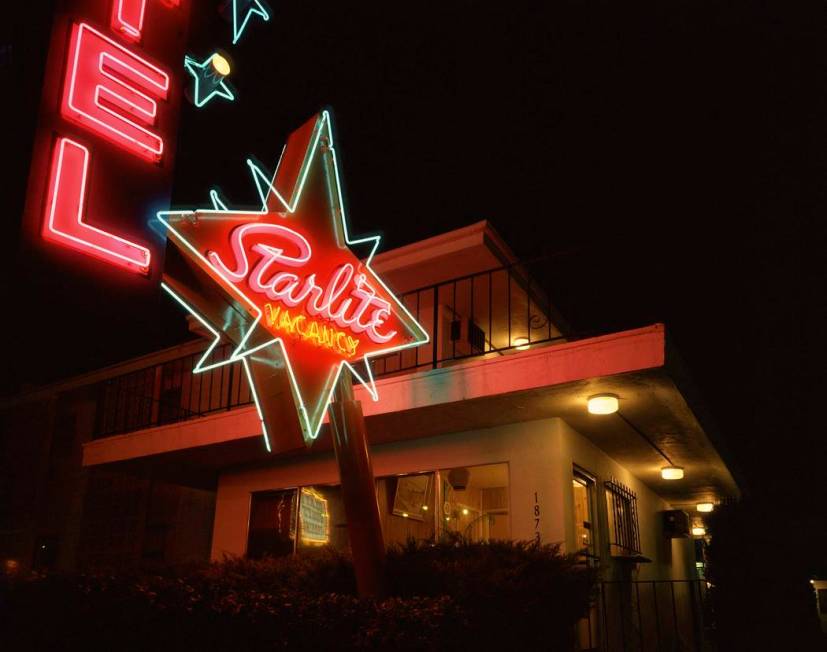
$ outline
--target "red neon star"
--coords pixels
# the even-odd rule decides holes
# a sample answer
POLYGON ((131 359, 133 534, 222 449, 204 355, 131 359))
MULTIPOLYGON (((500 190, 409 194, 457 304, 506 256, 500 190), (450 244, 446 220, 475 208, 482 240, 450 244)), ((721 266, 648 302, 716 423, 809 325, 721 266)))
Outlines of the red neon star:
POLYGON ((248 161, 263 203, 260 211, 229 211, 212 191, 214 210, 159 212, 159 220, 169 229, 170 241, 183 256, 184 266, 166 266, 163 287, 215 335, 216 340, 193 371, 197 372, 240 360, 247 371, 269 449, 269 434, 285 427, 284 409, 288 393, 298 409, 299 425, 308 445, 317 437, 325 411, 342 369, 347 366, 377 400, 369 360, 429 341, 427 333, 369 266, 380 237, 352 240, 347 229, 329 115, 324 111, 290 135, 273 179, 269 181, 252 161, 248 161), (236 349, 229 359, 207 365, 211 353, 221 339, 234 343, 236 349), (370 245, 365 263, 351 251, 351 245, 370 245))

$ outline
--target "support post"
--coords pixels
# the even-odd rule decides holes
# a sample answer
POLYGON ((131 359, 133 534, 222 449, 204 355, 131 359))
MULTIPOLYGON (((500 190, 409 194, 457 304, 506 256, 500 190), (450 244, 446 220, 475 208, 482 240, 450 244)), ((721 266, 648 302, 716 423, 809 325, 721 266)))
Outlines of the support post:
POLYGON ((385 548, 374 478, 368 449, 364 419, 360 402, 353 399, 352 375, 349 370, 343 369, 335 391, 335 398, 328 408, 334 449, 339 469, 342 491, 358 591, 361 597, 380 598, 384 596, 385 582, 385 548))

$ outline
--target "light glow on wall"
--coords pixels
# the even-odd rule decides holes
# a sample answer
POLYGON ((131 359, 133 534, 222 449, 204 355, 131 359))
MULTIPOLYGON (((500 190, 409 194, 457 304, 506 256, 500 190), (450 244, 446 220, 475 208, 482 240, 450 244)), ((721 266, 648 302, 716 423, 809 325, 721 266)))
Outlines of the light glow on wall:
POLYGON ((704 502, 702 503, 698 503, 696 506, 697 511, 703 513, 711 513, 714 509, 714 504, 710 502, 704 502))

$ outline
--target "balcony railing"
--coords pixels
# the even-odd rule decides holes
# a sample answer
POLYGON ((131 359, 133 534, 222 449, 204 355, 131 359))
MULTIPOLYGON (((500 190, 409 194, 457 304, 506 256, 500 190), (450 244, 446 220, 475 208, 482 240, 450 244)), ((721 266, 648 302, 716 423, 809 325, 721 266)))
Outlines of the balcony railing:
MULTIPOLYGON (((430 341, 426 344, 373 360, 374 375, 378 377, 427 369, 434 369, 473 357, 502 355, 536 345, 573 339, 570 335, 564 336, 554 323, 547 294, 532 278, 527 264, 518 263, 453 279, 406 293, 399 298, 429 333, 430 341)), ((198 417, 252 403, 252 396, 245 376, 236 365, 221 366, 200 374, 193 374, 192 369, 202 353, 196 353, 100 382, 98 386, 98 411, 95 437, 100 438, 198 417)), ((227 346, 217 354, 228 356, 231 348, 227 346)))

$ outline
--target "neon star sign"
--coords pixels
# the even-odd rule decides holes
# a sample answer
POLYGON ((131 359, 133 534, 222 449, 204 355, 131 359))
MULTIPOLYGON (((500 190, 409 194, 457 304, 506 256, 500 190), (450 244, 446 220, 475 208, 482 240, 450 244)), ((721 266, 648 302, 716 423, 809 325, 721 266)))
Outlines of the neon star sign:
POLYGON ((221 97, 231 101, 235 100, 235 95, 221 75, 213 69, 213 59, 218 55, 214 53, 201 62, 189 56, 185 57, 184 66, 193 79, 193 95, 192 100, 197 109, 202 107, 215 97, 221 97))
POLYGON ((240 361, 247 374, 261 421, 266 445, 271 449, 269 424, 277 419, 274 401, 282 400, 286 385, 297 408, 298 425, 307 444, 317 438, 324 414, 342 370, 347 368, 362 383, 375 401, 378 397, 370 366, 371 359, 428 342, 428 335, 370 266, 380 238, 351 239, 347 227, 329 115, 325 111, 290 135, 274 175, 270 179, 254 162, 247 160, 263 206, 258 211, 230 210, 212 190, 213 210, 159 212, 159 220, 168 230, 169 242, 181 255, 183 269, 165 269, 163 287, 213 335, 214 341, 194 369, 195 373, 240 361), (215 361, 213 353, 221 341, 233 342, 234 349, 228 359, 215 361), (364 261, 353 252, 353 247, 365 250, 364 261))
POLYGON ((266 22, 270 20, 270 15, 264 4, 258 0, 232 0, 233 45, 237 44, 252 17, 257 16, 266 22))

